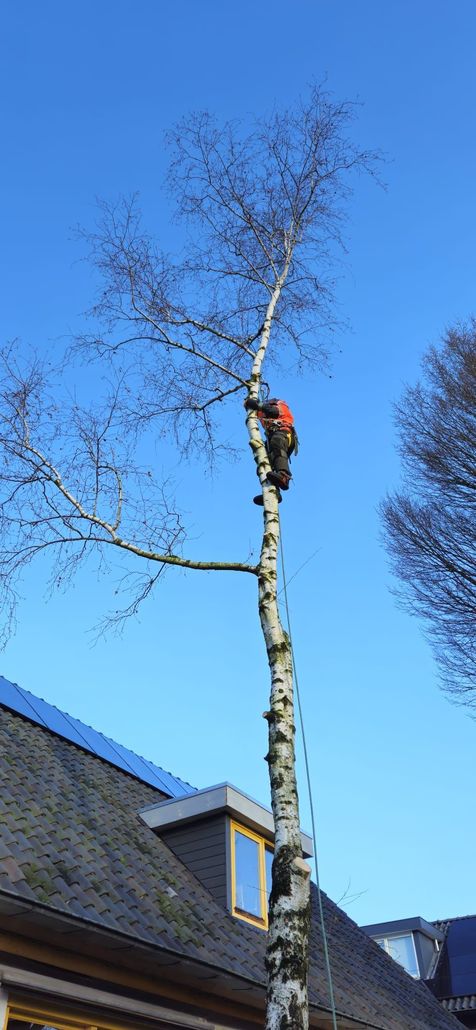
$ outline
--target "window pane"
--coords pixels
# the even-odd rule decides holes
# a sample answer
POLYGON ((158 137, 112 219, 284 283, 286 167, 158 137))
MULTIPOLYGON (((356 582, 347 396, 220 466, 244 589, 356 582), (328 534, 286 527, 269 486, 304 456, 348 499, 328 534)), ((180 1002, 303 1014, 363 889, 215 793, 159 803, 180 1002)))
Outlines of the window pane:
POLYGON ((257 842, 235 830, 235 860, 236 882, 236 907, 249 914, 258 917, 262 916, 260 895, 259 868, 259 848, 257 842))
POLYGON ((413 942, 412 934, 395 937, 387 938, 387 949, 392 958, 404 967, 408 973, 415 977, 419 975, 413 942))
POLYGON ((268 903, 272 884, 272 870, 273 852, 269 849, 265 847, 265 859, 266 881, 266 892, 268 903))

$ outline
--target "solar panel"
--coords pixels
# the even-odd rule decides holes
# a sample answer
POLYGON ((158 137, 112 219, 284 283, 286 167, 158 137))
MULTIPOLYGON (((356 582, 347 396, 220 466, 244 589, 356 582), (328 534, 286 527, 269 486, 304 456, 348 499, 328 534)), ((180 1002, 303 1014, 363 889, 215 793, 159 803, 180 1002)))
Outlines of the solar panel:
POLYGON ((448 954, 451 980, 451 993, 457 995, 467 995, 476 994, 476 917, 467 917, 463 919, 451 922, 447 930, 446 945, 448 954))
POLYGON ((0 676, 0 696, 1 702, 7 707, 33 720, 41 725, 46 726, 45 721, 37 713, 28 700, 21 688, 0 676))
MULTIPOLYGON (((142 759, 123 746, 114 741, 110 742, 116 756, 116 760, 129 767, 129 771, 142 780, 148 772, 146 765, 142 759)), ((107 738, 103 738, 106 746, 108 743, 107 738)), ((164 785, 159 785, 162 790, 164 785)))
POLYGON ((148 760, 141 759, 150 770, 150 775, 158 777, 165 786, 165 792, 172 793, 172 787, 177 791, 177 786, 181 787, 180 791, 172 795, 177 797, 186 795, 195 792, 196 788, 191 787, 191 785, 157 766, 148 760))
MULTIPOLYGON (((74 743, 84 747, 84 742, 81 736, 72 725, 67 716, 53 706, 48 704, 42 699, 30 695, 29 703, 43 725, 52 731, 70 740, 74 743)), ((20 688, 18 688, 24 698, 28 700, 28 694, 20 688)))
POLYGON ((0 704, 88 751, 174 798, 195 792, 195 788, 133 752, 59 709, 0 676, 0 704))
MULTIPOLYGON (((96 755, 124 769, 124 761, 118 761, 117 752, 111 747, 107 747, 105 739, 99 732, 73 717, 68 715, 68 720, 73 730, 80 734, 81 740, 80 746, 89 750, 96 755)), ((132 772, 131 767, 126 767, 126 771, 132 772)))

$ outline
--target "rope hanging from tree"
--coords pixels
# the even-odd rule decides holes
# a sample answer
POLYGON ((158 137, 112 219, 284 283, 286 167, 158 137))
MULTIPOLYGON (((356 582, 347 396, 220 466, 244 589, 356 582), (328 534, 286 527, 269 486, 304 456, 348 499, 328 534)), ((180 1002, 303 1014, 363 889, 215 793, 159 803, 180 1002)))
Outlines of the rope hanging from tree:
POLYGON ((338 1030, 332 973, 330 961, 320 885, 316 825, 312 793, 309 764, 302 704, 293 645, 284 558, 283 539, 281 517, 280 520, 280 550, 287 628, 290 645, 297 703, 305 764, 311 819, 317 892, 326 975, 328 984, 329 998, 332 1017, 333 1030, 338 1030))

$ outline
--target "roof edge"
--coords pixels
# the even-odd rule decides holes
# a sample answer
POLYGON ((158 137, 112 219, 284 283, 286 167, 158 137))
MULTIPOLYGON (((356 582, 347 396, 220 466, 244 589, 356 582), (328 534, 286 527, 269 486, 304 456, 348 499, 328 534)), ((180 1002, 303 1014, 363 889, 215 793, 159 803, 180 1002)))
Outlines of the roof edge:
MULTIPOLYGON (((163 801, 147 806, 138 813, 148 827, 159 832, 209 817, 223 812, 232 816, 249 828, 273 840, 275 835, 274 820, 271 809, 263 805, 228 782, 224 782, 175 799, 163 801)), ((313 856, 313 844, 311 836, 301 831, 301 841, 304 857, 308 858, 313 856)))

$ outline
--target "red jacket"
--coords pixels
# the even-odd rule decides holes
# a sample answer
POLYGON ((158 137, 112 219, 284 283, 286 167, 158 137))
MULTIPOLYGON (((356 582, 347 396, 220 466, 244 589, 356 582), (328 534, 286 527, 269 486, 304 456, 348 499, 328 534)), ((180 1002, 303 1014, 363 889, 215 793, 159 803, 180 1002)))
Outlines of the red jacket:
POLYGON ((286 402, 279 399, 273 398, 261 406, 257 411, 257 415, 266 432, 281 431, 292 432, 294 425, 294 421, 293 416, 286 402))

